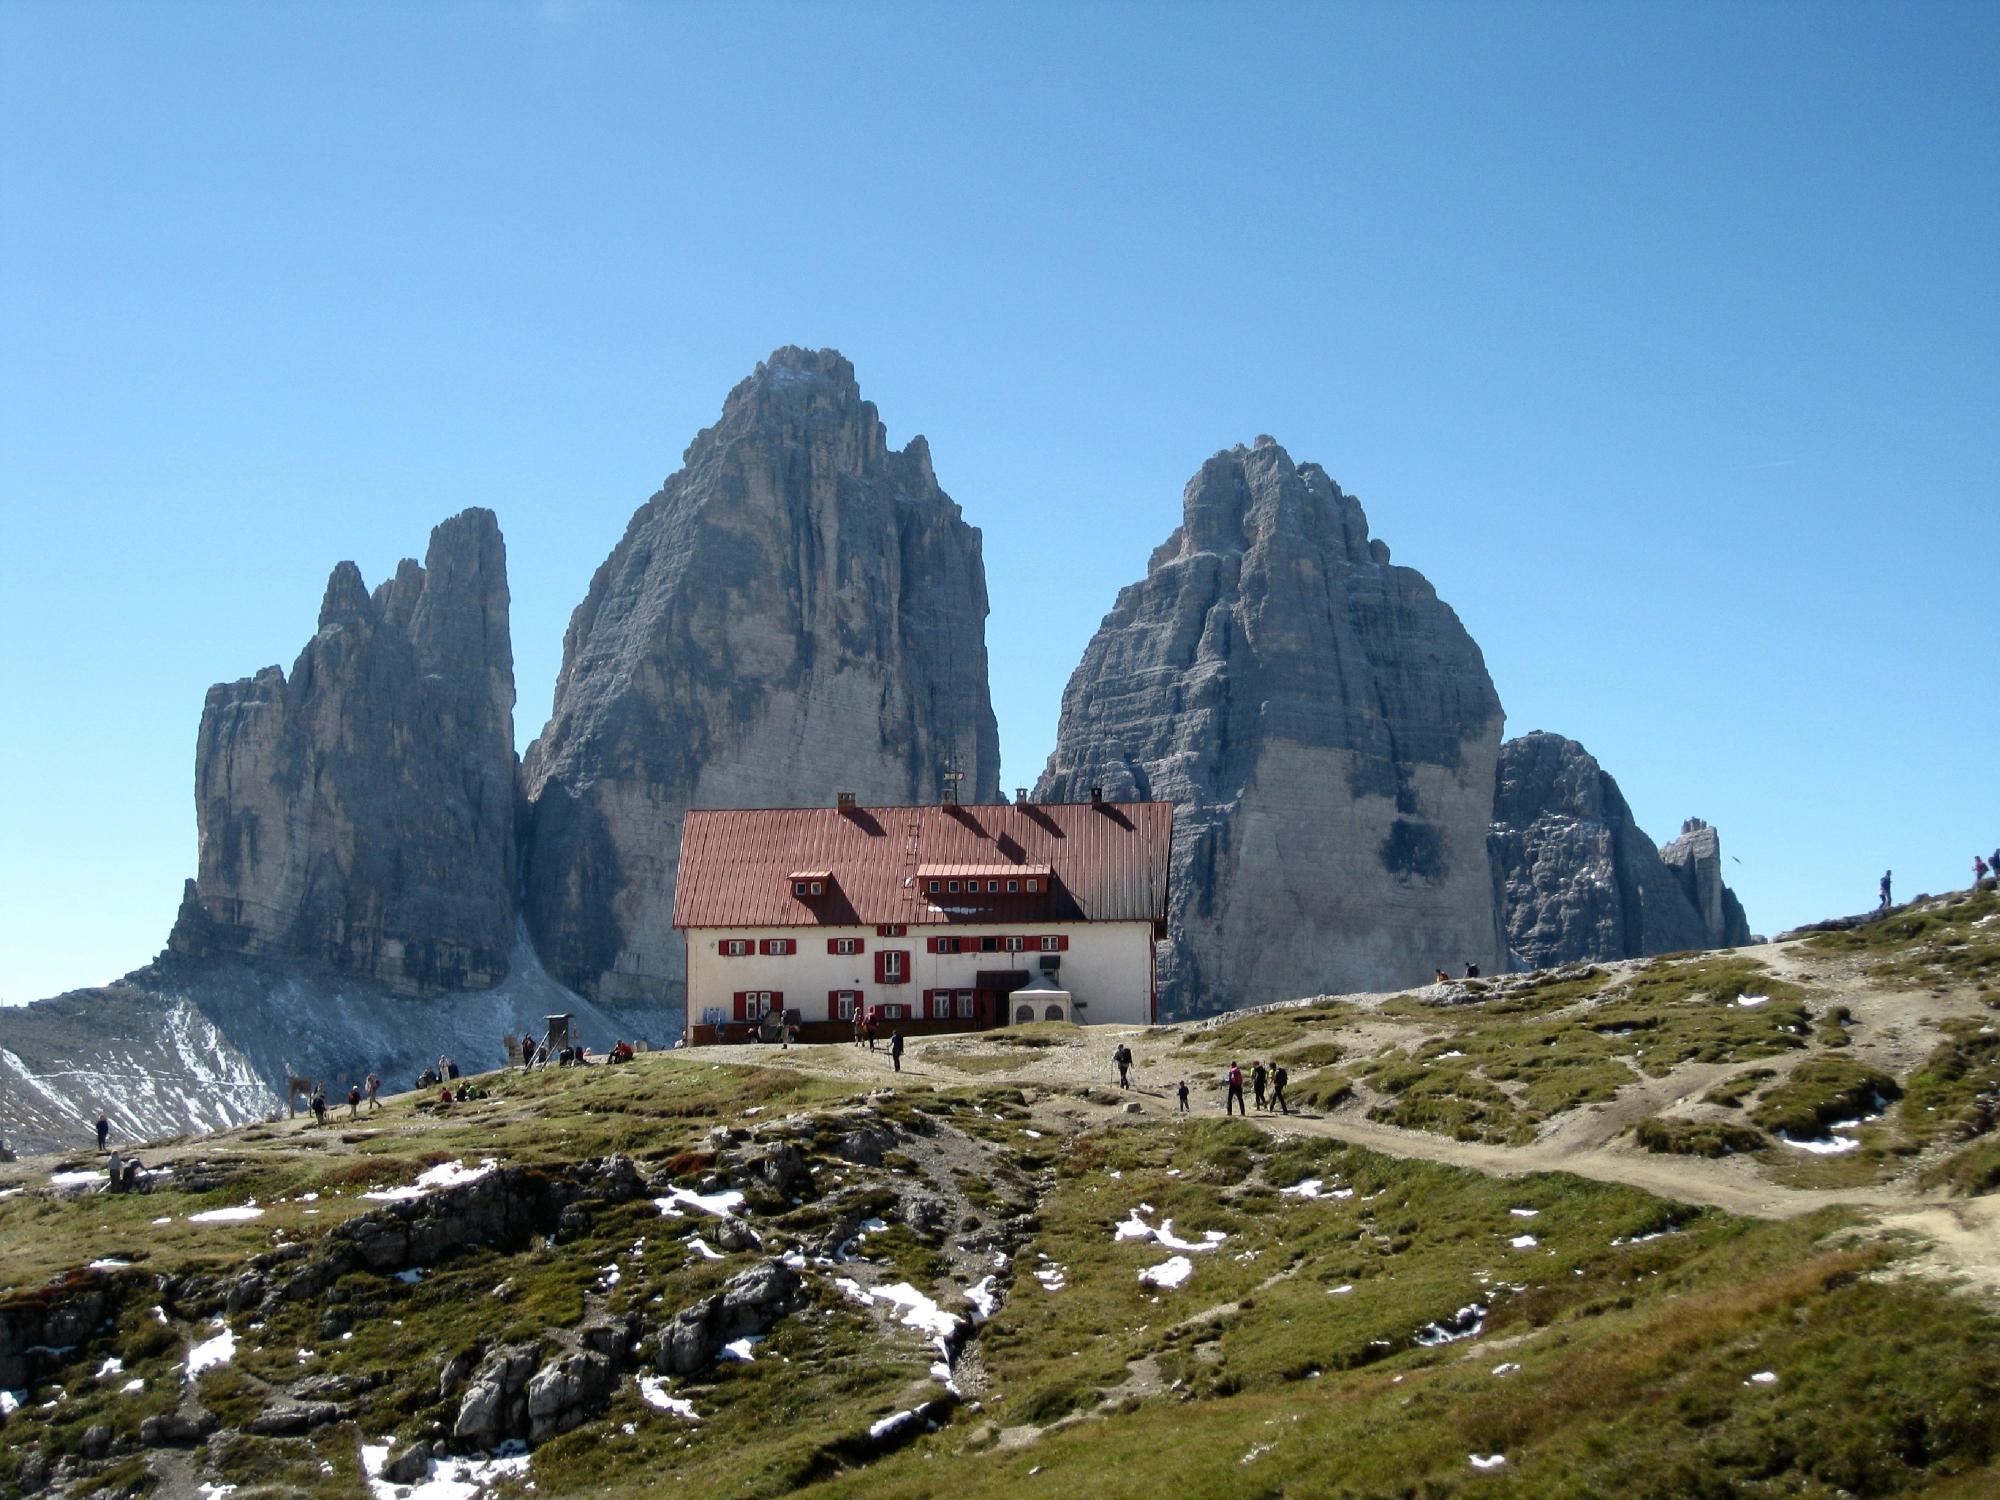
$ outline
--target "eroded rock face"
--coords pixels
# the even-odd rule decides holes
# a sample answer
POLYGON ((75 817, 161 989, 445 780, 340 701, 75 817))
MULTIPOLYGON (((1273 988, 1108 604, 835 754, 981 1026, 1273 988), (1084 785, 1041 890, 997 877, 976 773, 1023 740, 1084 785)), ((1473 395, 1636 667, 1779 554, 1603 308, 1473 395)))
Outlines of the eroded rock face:
POLYGON ((492 512, 473 508, 434 529, 423 567, 408 559, 371 596, 353 562, 339 563, 328 582, 316 632, 287 676, 278 666, 208 691, 195 756, 200 871, 184 901, 169 947, 184 954, 309 959, 413 995, 489 987, 505 975, 514 937, 515 761, 512 738, 513 682, 504 542, 492 512))
POLYGON ((1309 994, 1400 986, 1427 978, 1436 966, 1493 962, 1499 948, 1485 839, 1503 714, 1477 646, 1420 573, 1390 564, 1386 544, 1370 539, 1364 511, 1315 464, 1298 465, 1269 437, 1212 457, 1184 490, 1184 523, 1150 558, 1146 580, 1123 589, 1065 690, 1057 746, 1035 792, 1039 799, 1079 800, 1100 786, 1107 798, 1160 798, 1176 803, 1171 925, 1160 968, 1163 1016, 1183 1016, 1309 994))
POLYGON ((1581 744, 1558 735, 1537 731, 1503 744, 1497 771, 1491 847, 1496 890, 1512 954, 1527 967, 1543 967, 1582 960, 1619 959, 1714 946, 1678 880, 1636 822, 1617 785, 1581 744))
POLYGON ((604 1001, 679 1000, 684 982, 682 944, 670 921, 685 809, 829 802, 842 789, 878 805, 936 798, 948 764, 964 771, 963 798, 997 798, 998 735, 988 693, 984 623, 987 601, 979 536, 936 482, 922 437, 893 452, 872 404, 862 400, 850 363, 834 351, 779 350, 728 396, 719 424, 697 435, 680 469, 636 514, 570 622, 552 716, 522 767, 531 810, 524 861, 527 916, 542 959, 563 983, 604 1001))
POLYGON ((1723 881, 1718 832, 1700 818, 1685 820, 1679 836, 1660 849, 1660 856, 1675 877, 1703 925, 1706 941, 1702 946, 1727 947, 1746 945, 1754 940, 1741 902, 1723 881))

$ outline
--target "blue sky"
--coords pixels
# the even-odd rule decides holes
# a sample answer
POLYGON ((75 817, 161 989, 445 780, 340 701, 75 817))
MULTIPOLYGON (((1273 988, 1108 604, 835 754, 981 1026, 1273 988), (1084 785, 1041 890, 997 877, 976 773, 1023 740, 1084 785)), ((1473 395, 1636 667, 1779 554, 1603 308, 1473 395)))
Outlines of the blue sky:
POLYGON ((591 573, 733 383, 784 342, 843 349, 898 444, 926 433, 941 481, 984 534, 1005 785, 1030 783, 1052 744, 1061 686, 1102 614, 1178 520, 1180 487, 1208 453, 1267 431, 1361 498, 1377 534, 1454 605, 1483 649, 1514 732, 1566 732, 1595 752, 1658 840, 1693 813, 1718 824, 1753 925, 1764 931, 1867 904, 1886 865, 1906 893, 1967 882, 1973 853, 2000 845, 1995 646, 2000 608, 2000 7, 1989 5, 876 6, 12 4, 0 12, 0 993, 15 1002, 117 975, 158 949, 195 858, 191 752, 206 686, 296 656, 333 562, 353 557, 372 586, 460 507, 494 507, 509 542, 523 746, 546 718, 563 628, 591 573))

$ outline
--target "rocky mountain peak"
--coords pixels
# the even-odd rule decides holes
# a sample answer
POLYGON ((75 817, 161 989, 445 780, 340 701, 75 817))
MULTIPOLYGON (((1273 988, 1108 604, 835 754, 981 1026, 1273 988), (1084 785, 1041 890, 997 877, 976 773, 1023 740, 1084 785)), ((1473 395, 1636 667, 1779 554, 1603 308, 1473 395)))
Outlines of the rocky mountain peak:
POLYGON ((1145 580, 1123 589, 1065 690, 1056 746, 1036 796, 1072 800, 1100 785, 1107 796, 1165 799, 1176 803, 1173 929, 1160 969, 1164 1011, 1176 1016, 1342 988, 1367 989, 1421 980, 1440 964, 1492 963, 1498 947, 1485 842, 1502 713, 1477 647, 1420 573, 1388 565, 1387 550, 1371 543, 1364 511, 1316 464, 1297 465, 1279 443, 1268 437, 1212 455, 1183 490, 1181 526, 1150 556, 1145 580))
POLYGON ((670 926, 682 816, 688 807, 783 805, 827 799, 843 789, 880 804, 933 799, 947 763, 967 771, 967 798, 997 797, 999 745, 987 687, 984 629, 987 601, 979 536, 936 482, 927 442, 888 450, 884 427, 837 351, 779 349, 728 395, 721 418, 687 447, 684 467, 641 507, 571 618, 551 718, 523 764, 531 812, 525 863, 529 924, 551 972, 587 994, 620 1001, 678 999, 682 978, 681 942, 670 926))
POLYGON ((504 545, 493 512, 475 508, 434 528, 423 567, 407 560, 371 597, 355 564, 342 561, 331 573, 315 633, 287 676, 276 667, 209 691, 198 736, 196 774, 199 870, 168 945, 178 953, 308 960, 414 995, 491 985, 504 975, 513 941, 515 759, 512 746, 513 682, 504 545))

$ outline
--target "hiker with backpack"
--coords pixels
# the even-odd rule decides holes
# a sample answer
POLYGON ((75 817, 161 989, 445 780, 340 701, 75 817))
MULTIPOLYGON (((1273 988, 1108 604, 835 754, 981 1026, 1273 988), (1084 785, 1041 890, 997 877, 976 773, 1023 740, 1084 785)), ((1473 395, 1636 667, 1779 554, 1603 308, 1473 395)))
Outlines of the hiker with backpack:
POLYGON ((1285 1114, 1289 1114, 1289 1109, 1285 1099, 1285 1090, 1289 1074, 1284 1066, 1274 1064, 1272 1075, 1272 1090, 1271 1101, 1272 1107, 1285 1114))
POLYGON ((1129 1048, 1121 1042, 1114 1050, 1112 1057, 1117 1070, 1120 1088, 1128 1087, 1128 1075, 1132 1060, 1132 1054, 1129 1048))
POLYGON ((1267 1072, 1263 1061, 1254 1061, 1252 1071, 1252 1077, 1255 1102, 1260 1111, 1266 1110, 1266 1088, 1267 1072))
POLYGON ((1244 1106, 1243 1079, 1242 1071, 1237 1063, 1232 1060, 1226 1075, 1227 1090, 1225 1104, 1225 1115, 1235 1112, 1244 1114, 1247 1118, 1247 1110, 1244 1106))

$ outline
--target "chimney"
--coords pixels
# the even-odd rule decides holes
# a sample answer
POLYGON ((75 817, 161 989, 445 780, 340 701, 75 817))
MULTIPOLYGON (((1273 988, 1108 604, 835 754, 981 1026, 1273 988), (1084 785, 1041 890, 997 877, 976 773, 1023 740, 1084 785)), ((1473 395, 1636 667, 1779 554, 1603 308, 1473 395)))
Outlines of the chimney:
POLYGON ((837 809, 844 811, 852 811, 856 806, 856 794, 850 791, 838 791, 836 798, 837 809))
POLYGON ((1101 786, 1093 785, 1090 789, 1090 804, 1095 807, 1103 805, 1103 794, 1101 786))
POLYGON ((1016 791, 1015 802, 1017 806, 1023 806, 1027 805, 1028 799, 1028 789, 1024 787, 1017 787, 1016 791))

